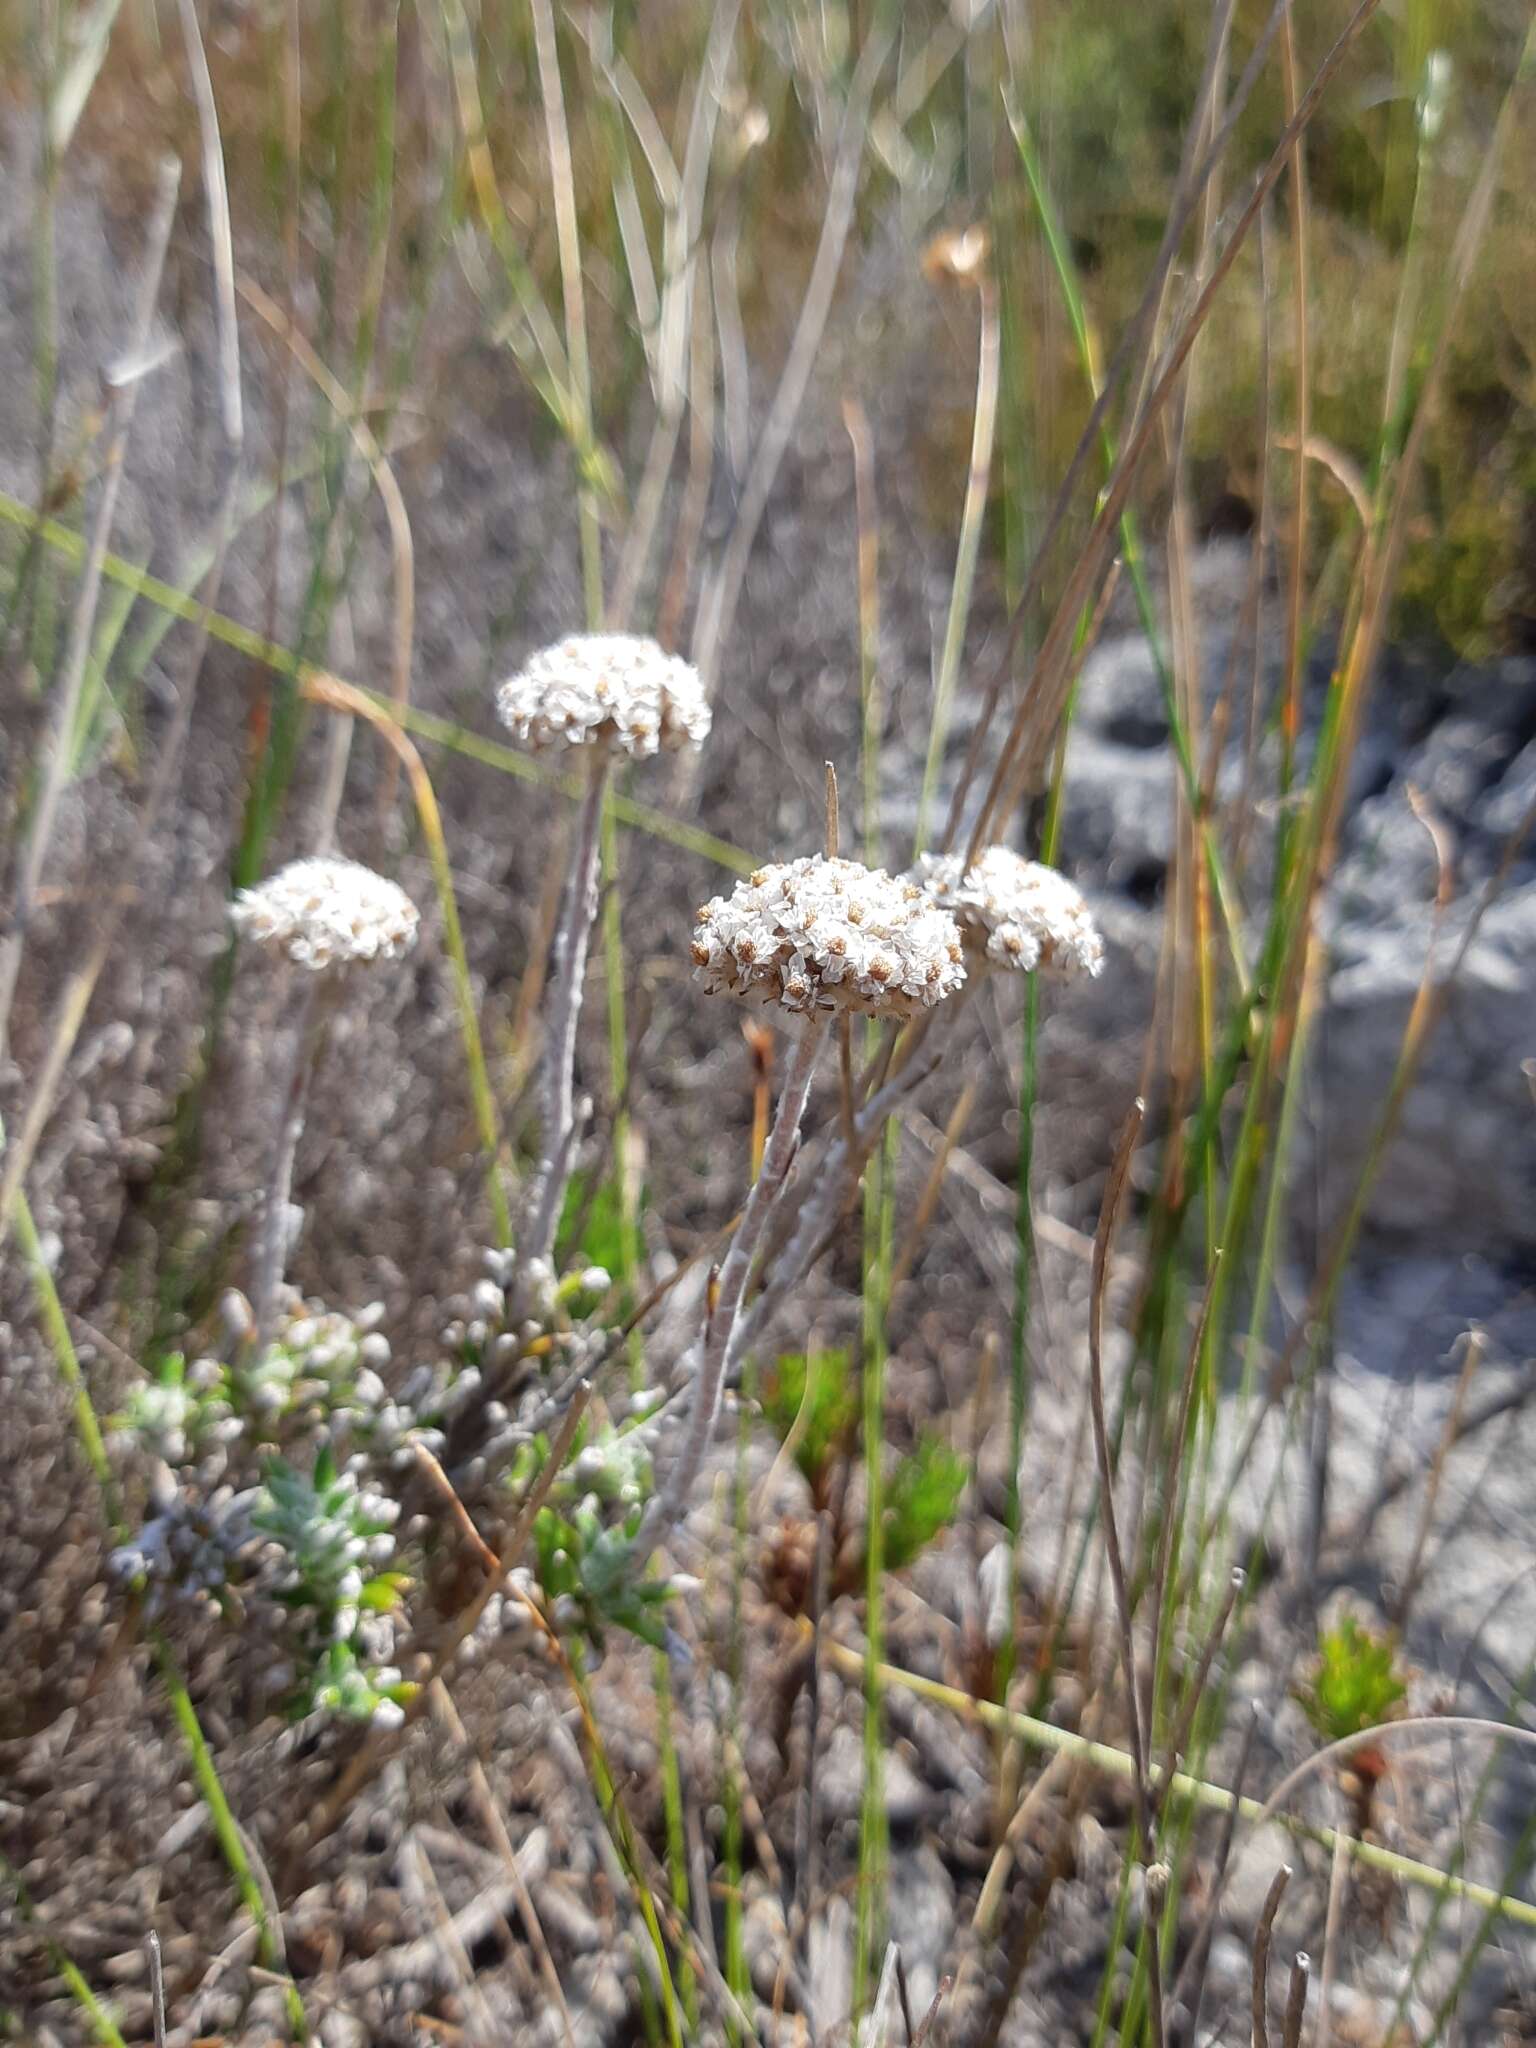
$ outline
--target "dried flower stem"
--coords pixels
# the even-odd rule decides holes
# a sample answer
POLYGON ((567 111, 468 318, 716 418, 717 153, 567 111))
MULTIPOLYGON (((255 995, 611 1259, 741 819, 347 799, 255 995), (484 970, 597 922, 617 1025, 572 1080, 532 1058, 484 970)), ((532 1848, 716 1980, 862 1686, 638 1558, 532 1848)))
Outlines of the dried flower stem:
POLYGON ((783 1086, 759 1171, 719 1274, 695 1380, 685 1441, 637 1539, 637 1564, 686 1511, 713 1431, 733 1336, 755 1257, 796 1153, 800 1126, 816 1063, 826 1036, 827 1018, 815 1012, 808 1016, 783 1086))
POLYGON ((609 777, 610 755, 607 746, 592 747, 564 899, 552 947, 550 1022, 543 1067, 543 1125, 540 1137, 540 1158, 529 1198, 524 1249, 526 1257, 548 1259, 552 1250, 569 1173, 575 1132, 574 1097, 575 1047, 590 936, 597 913, 602 810, 609 777))
POLYGON ((288 1219, 294 1167, 302 1130, 314 1049, 311 1034, 317 981, 322 977, 310 971, 290 969, 301 981, 292 1012, 288 1040, 283 1053, 277 1095, 279 1119, 277 1136, 261 1216, 253 1288, 254 1341, 258 1358, 269 1344, 288 1251, 288 1219))
POLYGON ((1292 1875, 1291 1866, 1282 1864, 1277 1868, 1266 1895, 1256 1931, 1252 1965, 1251 2000, 1252 2048, 1268 2048, 1267 2010, 1268 2006, 1268 1967, 1273 1925, 1285 1889, 1292 1875))
MULTIPOLYGON (((895 1076, 875 1091, 855 1114, 853 1148, 841 1134, 827 1151, 782 1250, 774 1255, 749 1314, 739 1321, 732 1351, 733 1360, 765 1326, 790 1292, 801 1283, 820 1257, 829 1235, 852 1204, 869 1155, 888 1119, 929 1078, 938 1060, 934 1054, 906 1062, 895 1076)), ((950 1003, 952 1009, 965 999, 965 987, 950 1003)))

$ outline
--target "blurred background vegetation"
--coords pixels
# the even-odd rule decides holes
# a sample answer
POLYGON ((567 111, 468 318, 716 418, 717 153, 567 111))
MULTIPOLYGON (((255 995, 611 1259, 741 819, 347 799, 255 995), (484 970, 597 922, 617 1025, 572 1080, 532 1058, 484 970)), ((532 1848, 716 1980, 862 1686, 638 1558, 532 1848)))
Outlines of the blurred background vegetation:
MULTIPOLYGON (((890 104, 875 120, 853 236, 876 237, 894 199, 904 228, 920 234, 986 217, 995 235, 1005 322, 1000 454, 991 487, 990 550, 1016 566, 1079 435, 1089 401, 1004 104, 1033 136, 1097 334, 1112 340, 1138 301, 1162 235, 1210 20, 1203 0, 908 1, 884 12, 897 40, 890 104)), ((209 41, 241 258, 279 285, 284 244, 301 235, 317 353, 388 406, 416 381, 412 399, 431 408, 433 280, 478 224, 473 156, 427 78, 420 44, 457 20, 473 59, 500 196, 532 280, 550 306, 559 302, 557 236, 529 10, 485 1, 441 10, 362 0, 291 9, 275 2, 210 7, 209 41)), ((1525 34, 1521 0, 1395 0, 1379 9, 1309 128, 1305 151, 1310 206, 1311 425, 1328 472, 1313 515, 1324 551, 1353 517, 1346 480, 1369 478, 1394 330, 1431 335, 1445 255, 1525 34)), ((1398 629, 1471 657, 1528 649, 1536 638, 1536 138, 1526 126, 1512 133, 1499 217, 1458 327, 1423 465, 1422 501, 1398 594, 1398 629)), ((727 215, 742 316, 753 361, 775 361, 786 345, 824 217, 827 170, 856 52, 880 5, 777 0, 740 9, 708 233, 727 215)), ((628 449, 644 412, 645 344, 629 303, 620 194, 659 232, 658 203, 617 95, 632 85, 679 160, 695 65, 713 10, 695 0, 562 10, 575 190, 588 288, 597 438, 628 449)), ((46 73, 51 34, 62 79, 100 59, 73 146, 108 175, 102 197, 127 212, 147 197, 157 134, 195 161, 196 129, 170 13, 145 0, 69 6, 10 0, 0 10, 13 159, 46 73)), ((1246 531, 1258 515, 1267 421, 1293 418, 1288 192, 1279 189, 1268 234, 1252 237, 1213 316, 1188 401, 1184 449, 1193 511, 1204 531, 1246 531)), ((931 484, 935 527, 952 531, 971 426, 964 381, 937 391, 913 458, 931 484)), ((1262 164, 1283 117, 1284 69, 1266 65, 1215 183, 1218 207, 1262 164)), ((1300 0, 1292 10, 1302 83, 1349 13, 1337 0, 1300 0)), ((1246 50, 1270 13, 1264 0, 1238 0, 1231 47, 1246 50)), ((859 337, 878 361, 881 335, 859 337)))

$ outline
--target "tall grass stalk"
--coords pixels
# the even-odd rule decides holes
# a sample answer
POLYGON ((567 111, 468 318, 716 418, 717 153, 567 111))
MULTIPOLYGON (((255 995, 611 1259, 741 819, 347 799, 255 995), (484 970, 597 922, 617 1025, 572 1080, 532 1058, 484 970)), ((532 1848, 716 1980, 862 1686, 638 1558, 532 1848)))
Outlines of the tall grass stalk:
POLYGON ((604 608, 602 546, 592 414, 592 394, 580 241, 570 143, 551 0, 530 0, 539 79, 544 111, 564 309, 567 424, 579 464, 577 496, 584 598, 589 630, 601 624, 604 608))
POLYGON ((1001 329, 997 284, 987 267, 991 253, 984 250, 975 282, 979 312, 980 333, 977 383, 969 464, 951 593, 940 662, 932 703, 913 847, 914 858, 926 847, 929 815, 950 726, 952 703, 963 655, 990 484, 997 419, 1001 352, 1001 329))
MULTIPOLYGON (((128 2048, 111 2014, 98 1998, 83 1973, 68 1952, 49 1934, 42 1932, 41 1939, 53 1968, 62 1979, 79 2008, 91 2033, 102 2048, 128 2048)), ((0 1880, 12 1890, 21 1919, 28 1925, 37 1926, 38 1918, 30 1893, 20 1874, 5 1856, 0 1852, 0 1880)))
MULTIPOLYGON (((1536 1733, 1468 1716, 1424 1716, 1396 1722, 1352 1736, 1346 1742, 1315 1753, 1263 1801, 1177 1769, 1166 1775, 1165 1798, 1170 1810, 1236 1815, 1256 1832, 1272 1820, 1298 1839, 1331 1851, 1341 1838, 1352 1861, 1434 1894, 1466 1900, 1523 1927, 1536 1928, 1536 1904, 1467 1879, 1364 1838, 1301 1819, 1283 1808, 1302 1782, 1338 1754, 1363 1742, 1413 1733, 1484 1734, 1536 1745, 1536 1733)), ((882 1684, 909 1692, 1044 1753, 1063 1753, 1110 1778, 1130 1785, 1137 1768, 1130 1752, 886 1662, 879 1667, 882 1684)), ((852 1680, 863 1678, 865 1652, 823 1637, 824 1656, 852 1680)), ((1163 1766, 1155 1765, 1152 1783, 1164 1785, 1163 1766)))

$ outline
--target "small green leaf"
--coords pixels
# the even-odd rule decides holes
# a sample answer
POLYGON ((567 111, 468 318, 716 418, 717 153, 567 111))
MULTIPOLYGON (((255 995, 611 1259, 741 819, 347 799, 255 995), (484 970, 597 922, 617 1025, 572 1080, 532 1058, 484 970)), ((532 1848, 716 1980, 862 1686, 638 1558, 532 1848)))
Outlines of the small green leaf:
POLYGON ((954 1517, 962 1498, 969 1475, 966 1461, 937 1436, 924 1434, 910 1457, 897 1466, 887 1482, 884 1524, 884 1548, 886 1565, 894 1571, 911 1562, 954 1517))
POLYGON ((820 1351, 808 1360, 806 1354, 782 1354, 763 1379, 762 1402, 765 1415, 781 1441, 787 1440, 803 1410, 805 1417, 796 1452, 796 1462, 814 1490, 819 1491, 831 1460, 851 1436, 858 1409, 857 1387, 847 1350, 820 1351))
POLYGON ((1341 1741, 1391 1719, 1406 1696, 1407 1686, 1396 1665, 1397 1645, 1391 1632, 1375 1633, 1364 1626, 1356 1615, 1347 1612, 1336 1626, 1321 1632, 1313 1672, 1294 1692, 1315 1732, 1327 1742, 1341 1741))

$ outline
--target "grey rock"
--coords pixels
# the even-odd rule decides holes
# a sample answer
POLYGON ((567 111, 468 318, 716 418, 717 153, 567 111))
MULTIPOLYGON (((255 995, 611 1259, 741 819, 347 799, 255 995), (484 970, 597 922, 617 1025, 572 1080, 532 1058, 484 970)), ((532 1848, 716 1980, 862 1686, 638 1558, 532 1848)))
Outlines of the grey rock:
MULTIPOLYGON (((863 1793, 863 1755, 861 1738, 853 1728, 842 1725, 832 1735, 818 1769, 818 1797, 823 1815, 828 1821, 851 1820, 859 1814, 863 1793)), ((898 1750, 887 1750, 883 1760, 883 1785, 886 1815, 891 1826, 913 1826, 931 1811, 935 1801, 931 1789, 923 1784, 898 1750)))

